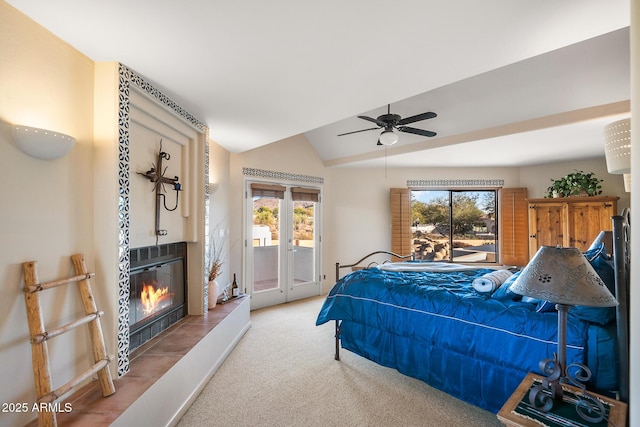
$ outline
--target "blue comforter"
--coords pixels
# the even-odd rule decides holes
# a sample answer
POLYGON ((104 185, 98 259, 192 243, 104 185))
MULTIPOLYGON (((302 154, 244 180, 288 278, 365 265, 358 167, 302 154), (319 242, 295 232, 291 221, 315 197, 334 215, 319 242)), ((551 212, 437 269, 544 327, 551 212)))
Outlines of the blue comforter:
MULTIPOLYGON (((377 267, 353 272, 340 279, 329 293, 317 319, 317 325, 333 320, 341 320, 341 341, 342 347, 410 376, 420 379, 437 388, 468 402, 494 412, 498 411, 528 372, 539 372, 538 366, 541 359, 552 358, 557 349, 557 314, 536 312, 536 305, 513 300, 498 300, 476 292, 471 285, 473 279, 491 271, 487 269, 443 273, 382 271, 377 267)), ((567 329, 567 363, 608 364, 615 358, 611 336, 602 327, 570 317, 567 329), (605 360, 599 360, 600 353, 605 353, 605 360)), ((615 372, 602 375, 602 387, 614 386, 611 382, 615 372)), ((601 370, 595 366, 596 375, 601 370)))

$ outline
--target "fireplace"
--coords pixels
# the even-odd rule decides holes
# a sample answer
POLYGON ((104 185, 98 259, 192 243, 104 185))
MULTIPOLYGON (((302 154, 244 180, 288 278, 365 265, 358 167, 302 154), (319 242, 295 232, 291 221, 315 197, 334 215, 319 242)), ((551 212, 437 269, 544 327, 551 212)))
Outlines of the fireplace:
POLYGON ((130 351, 138 347, 187 315, 186 294, 186 243, 180 242, 132 249, 130 251, 129 326, 130 336, 130 351))

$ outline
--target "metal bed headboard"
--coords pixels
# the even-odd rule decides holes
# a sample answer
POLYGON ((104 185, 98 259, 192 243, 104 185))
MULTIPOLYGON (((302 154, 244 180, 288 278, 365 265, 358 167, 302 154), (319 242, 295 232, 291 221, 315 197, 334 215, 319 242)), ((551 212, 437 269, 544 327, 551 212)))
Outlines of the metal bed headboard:
MULTIPOLYGON (((413 253, 406 255, 400 255, 393 252, 387 251, 375 251, 368 254, 363 257, 355 263, 342 265, 338 262, 336 262, 335 267, 335 279, 337 283, 340 277, 340 270, 343 268, 351 268, 359 266, 361 262, 372 256, 380 254, 389 255, 396 258, 401 259, 406 259, 415 260, 415 254, 413 253)), ((366 267, 370 267, 375 262, 372 262, 366 267)), ((388 260, 384 262, 389 262, 392 260, 388 260)))
POLYGON ((630 276, 630 210, 626 207, 621 214, 612 217, 613 229, 613 253, 615 276, 615 287, 616 298, 619 304, 616 308, 616 329, 618 341, 618 348, 619 366, 618 373, 620 400, 627 402, 629 401, 629 308, 630 276))

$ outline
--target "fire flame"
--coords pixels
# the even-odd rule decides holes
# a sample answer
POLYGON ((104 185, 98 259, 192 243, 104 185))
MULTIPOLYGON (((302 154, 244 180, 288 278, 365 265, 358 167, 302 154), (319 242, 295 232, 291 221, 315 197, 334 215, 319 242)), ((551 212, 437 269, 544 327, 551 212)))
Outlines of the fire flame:
POLYGON ((168 292, 168 287, 164 287, 156 289, 153 284, 143 284, 143 288, 140 296, 144 314, 149 314, 154 313, 157 309, 158 303, 163 300, 171 296, 168 292))

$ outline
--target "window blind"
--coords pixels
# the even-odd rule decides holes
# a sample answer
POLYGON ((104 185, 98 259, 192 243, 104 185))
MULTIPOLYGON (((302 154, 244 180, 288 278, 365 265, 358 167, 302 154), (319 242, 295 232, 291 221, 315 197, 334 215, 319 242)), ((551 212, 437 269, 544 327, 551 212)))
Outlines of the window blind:
POLYGON ((292 201, 304 201, 319 202, 319 196, 320 190, 318 189, 299 187, 291 187, 292 201))
POLYGON ((284 186, 273 184, 256 183, 251 184, 252 197, 268 197, 273 198, 284 199, 284 194, 287 188, 284 186))

